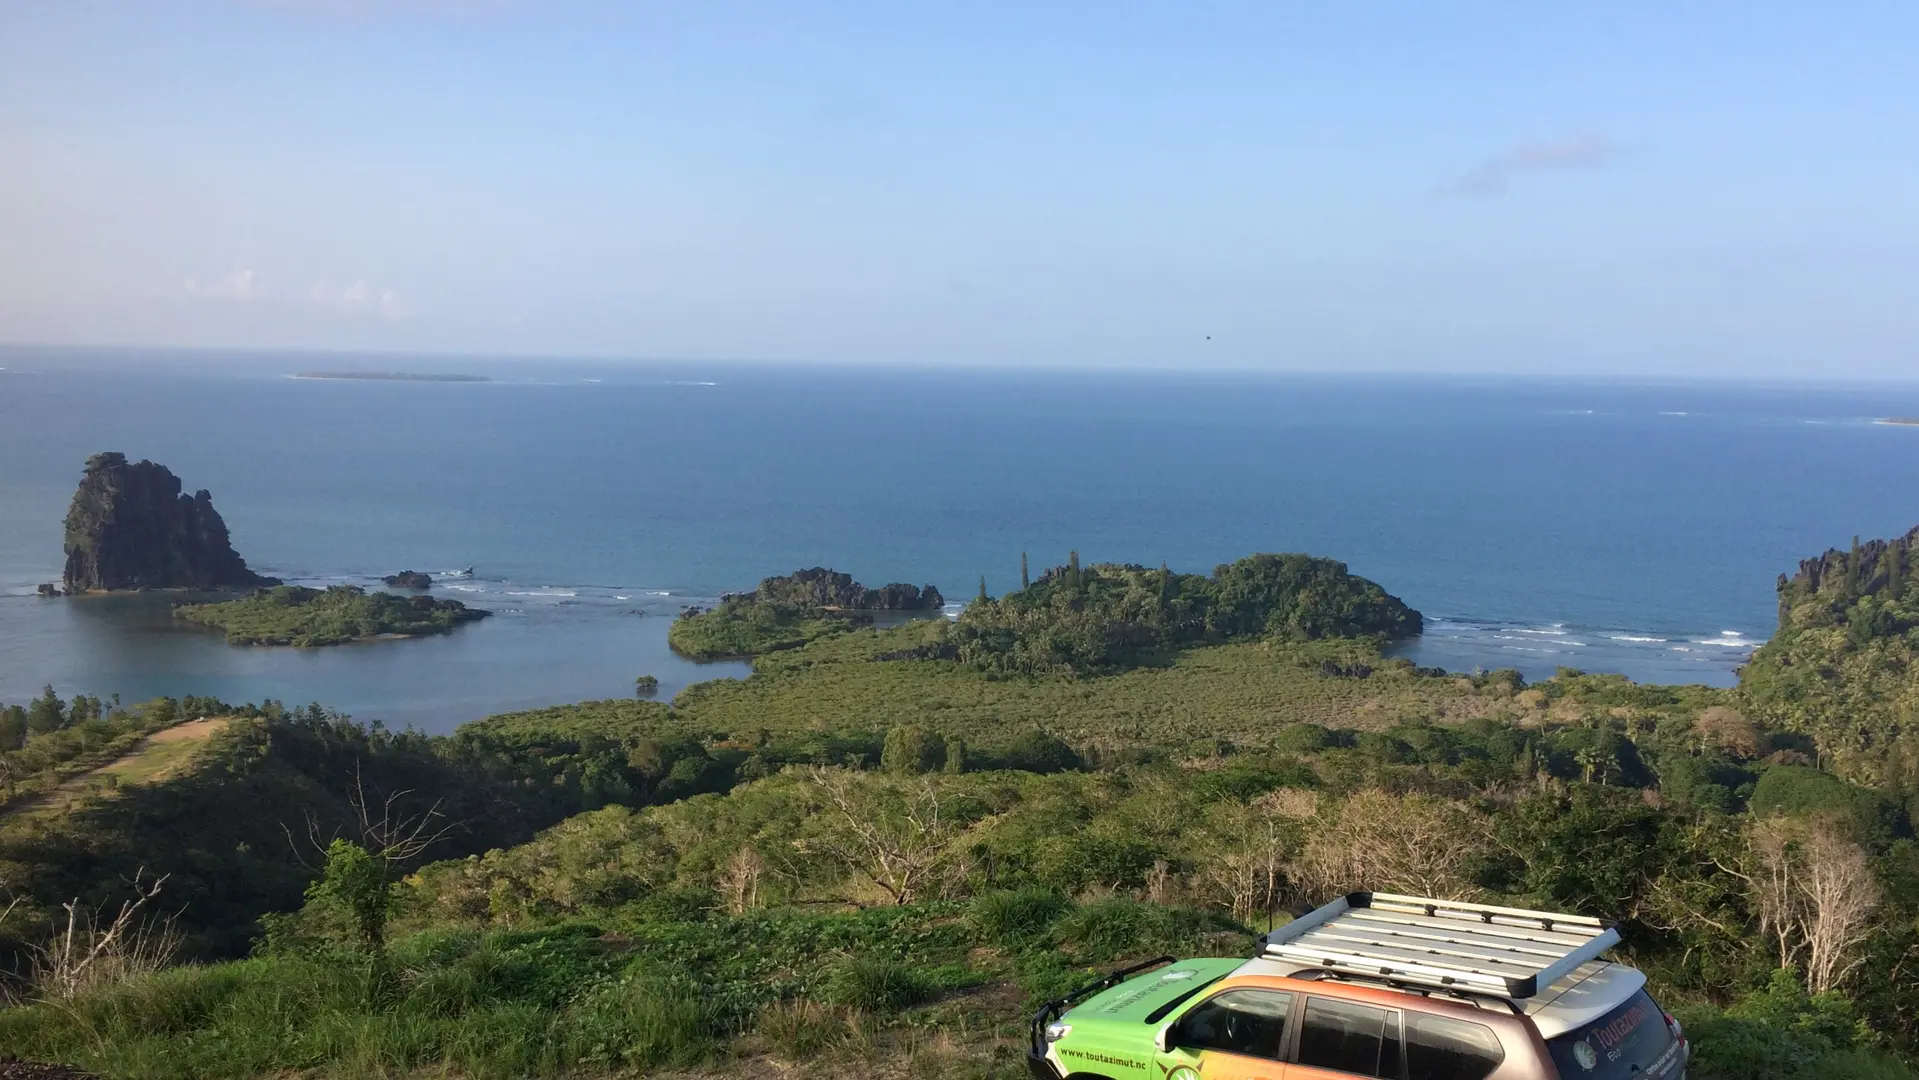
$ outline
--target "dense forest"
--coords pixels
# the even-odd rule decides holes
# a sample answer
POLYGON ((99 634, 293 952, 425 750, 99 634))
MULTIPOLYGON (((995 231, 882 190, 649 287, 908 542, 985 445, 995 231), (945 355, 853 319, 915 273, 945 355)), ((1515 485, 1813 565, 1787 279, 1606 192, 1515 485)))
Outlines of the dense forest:
POLYGON ((1781 628, 1732 689, 1649 686, 1571 671, 1529 685, 1514 672, 1443 673, 1383 657, 1382 644, 1419 629, 1419 614, 1334 561, 1259 555, 1202 575, 1070 560, 1002 597, 976 599, 960 617, 866 626, 808 595, 738 601, 731 625, 764 607, 789 613, 787 635, 745 636, 755 673, 693 686, 670 703, 607 700, 497 716, 436 738, 364 727, 319 708, 42 698, 0 715, 0 756, 17 791, 0 810, 0 905, 17 1006, 0 1011, 0 1046, 116 1076, 627 1074, 1020 1077, 1020 1026, 1035 1004, 1113 965, 1165 952, 1234 956, 1295 910, 1357 886, 1575 910, 1621 920, 1624 949, 1695 1041, 1694 1077, 1913 1077, 1919 975, 1919 854, 1910 739, 1909 538, 1821 556, 1781 583, 1781 628), (44 800, 162 733, 201 716, 229 717, 184 772, 101 790, 55 818, 44 800), (49 935, 77 896, 88 948, 123 927, 80 975, 49 935))
POLYGON ((697 660, 739 659, 798 646, 826 635, 873 624, 873 612, 939 613, 945 600, 933 585, 918 587, 898 582, 873 589, 857 582, 848 574, 817 567, 764 579, 754 591, 726 595, 713 609, 687 607, 669 630, 669 644, 679 654, 697 660))

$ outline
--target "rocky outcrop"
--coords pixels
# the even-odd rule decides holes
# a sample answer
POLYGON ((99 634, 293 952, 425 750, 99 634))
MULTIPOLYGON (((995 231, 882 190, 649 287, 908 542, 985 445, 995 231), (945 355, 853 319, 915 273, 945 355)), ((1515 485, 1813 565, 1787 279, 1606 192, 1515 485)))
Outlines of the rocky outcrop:
POLYGON ((65 591, 72 593, 104 590, 249 588, 280 583, 252 572, 231 546, 228 531, 205 489, 185 496, 180 480, 164 466, 145 460, 130 464, 122 453, 102 453, 90 458, 65 520, 65 591))
POLYGON ((389 587, 402 588, 416 590, 424 590, 432 588, 433 578, 428 573, 411 570, 406 570, 393 575, 383 577, 382 581, 389 587))
POLYGON ((1919 565, 1915 563, 1914 549, 1919 547, 1919 526, 1900 537, 1856 542, 1849 550, 1831 549, 1819 556, 1801 561, 1795 575, 1779 575, 1778 583, 1783 621, 1792 605, 1822 593, 1835 593, 1844 598, 1876 594, 1886 590, 1901 591, 1905 582, 1919 565))
POLYGON ((899 582, 871 589, 854 581, 850 575, 815 566, 786 576, 765 578, 757 589, 741 598, 749 601, 843 610, 874 611, 909 611, 938 610, 945 601, 938 589, 930 584, 920 588, 899 582))

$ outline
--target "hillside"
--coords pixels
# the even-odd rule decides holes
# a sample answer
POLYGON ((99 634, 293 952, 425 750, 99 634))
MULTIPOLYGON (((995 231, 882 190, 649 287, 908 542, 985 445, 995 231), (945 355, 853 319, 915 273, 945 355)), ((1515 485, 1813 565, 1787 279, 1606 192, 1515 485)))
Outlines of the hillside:
POLYGON ((1909 1080, 1919 986, 1888 975, 1919 950, 1919 847, 1904 797, 1874 779, 1876 740, 1844 758, 1810 704, 1851 690, 1845 671, 1798 683, 1824 649, 1885 658, 1905 639, 1889 557, 1865 545, 1815 561, 1781 591, 1789 623, 1738 690, 1651 686, 1570 671, 1529 685, 1512 672, 1448 674, 1385 658, 1381 649, 1420 618, 1381 589, 1328 560, 1263 555, 1201 575, 1075 561, 960 617, 881 628, 847 622, 757 657, 751 677, 696 685, 671 702, 591 701, 490 717, 439 739, 366 730, 319 711, 260 710, 209 743, 194 772, 94 802, 51 834, 0 834, 0 878, 31 880, 37 913, 70 892, 109 900, 139 862, 180 874, 199 956, 255 952, 240 962, 148 974, 55 1002, 0 1011, 0 1044, 118 1076, 390 1075, 1020 1077, 1023 1020, 1038 1003, 1107 968, 1163 952, 1235 955, 1289 911, 1354 887, 1461 896, 1617 918, 1631 959, 1695 1041, 1694 1078, 1861 1076, 1909 1080), (353 839, 359 791, 403 792, 403 816, 438 804, 455 831, 397 862, 353 839), (300 866, 261 839, 310 813, 340 838, 300 866), (1786 684, 1801 712, 1775 720, 1786 684))
POLYGON ((1919 673, 1919 583, 1912 582, 1919 528, 1900 537, 1853 544, 1849 550, 1834 549, 1802 563, 1794 575, 1779 578, 1780 620, 1778 630, 1742 673, 1741 686, 1752 702, 1752 711, 1771 725, 1813 736, 1823 760, 1833 771, 1904 798, 1919 796, 1919 673))

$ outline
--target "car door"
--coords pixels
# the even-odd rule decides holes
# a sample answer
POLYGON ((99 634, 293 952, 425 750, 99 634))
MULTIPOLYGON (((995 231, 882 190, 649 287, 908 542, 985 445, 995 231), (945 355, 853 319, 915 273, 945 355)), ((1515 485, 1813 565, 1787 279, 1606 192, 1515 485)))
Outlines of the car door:
POLYGON ((1156 1058, 1167 1080, 1282 1080, 1286 1070, 1281 1060, 1294 1003, 1293 993, 1255 988, 1232 988, 1217 993, 1186 1010, 1165 1032, 1164 1049, 1156 1058))
POLYGON ((1295 1044, 1284 1080, 1352 1080, 1358 1078, 1401 1080, 1404 1074, 1401 1034, 1401 1015, 1399 1010, 1319 995, 1307 995, 1300 1016, 1295 1044))

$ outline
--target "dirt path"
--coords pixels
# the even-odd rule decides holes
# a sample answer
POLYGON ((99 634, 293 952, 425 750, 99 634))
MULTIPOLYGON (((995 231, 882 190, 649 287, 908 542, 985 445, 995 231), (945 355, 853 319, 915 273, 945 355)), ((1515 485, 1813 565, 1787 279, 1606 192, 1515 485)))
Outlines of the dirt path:
POLYGON ((202 743, 232 722, 232 717, 216 717, 192 721, 167 728, 144 738, 115 760, 68 778, 51 791, 8 807, 0 813, 15 814, 62 812, 90 797, 111 792, 121 787, 147 785, 171 779, 185 772, 202 743))

